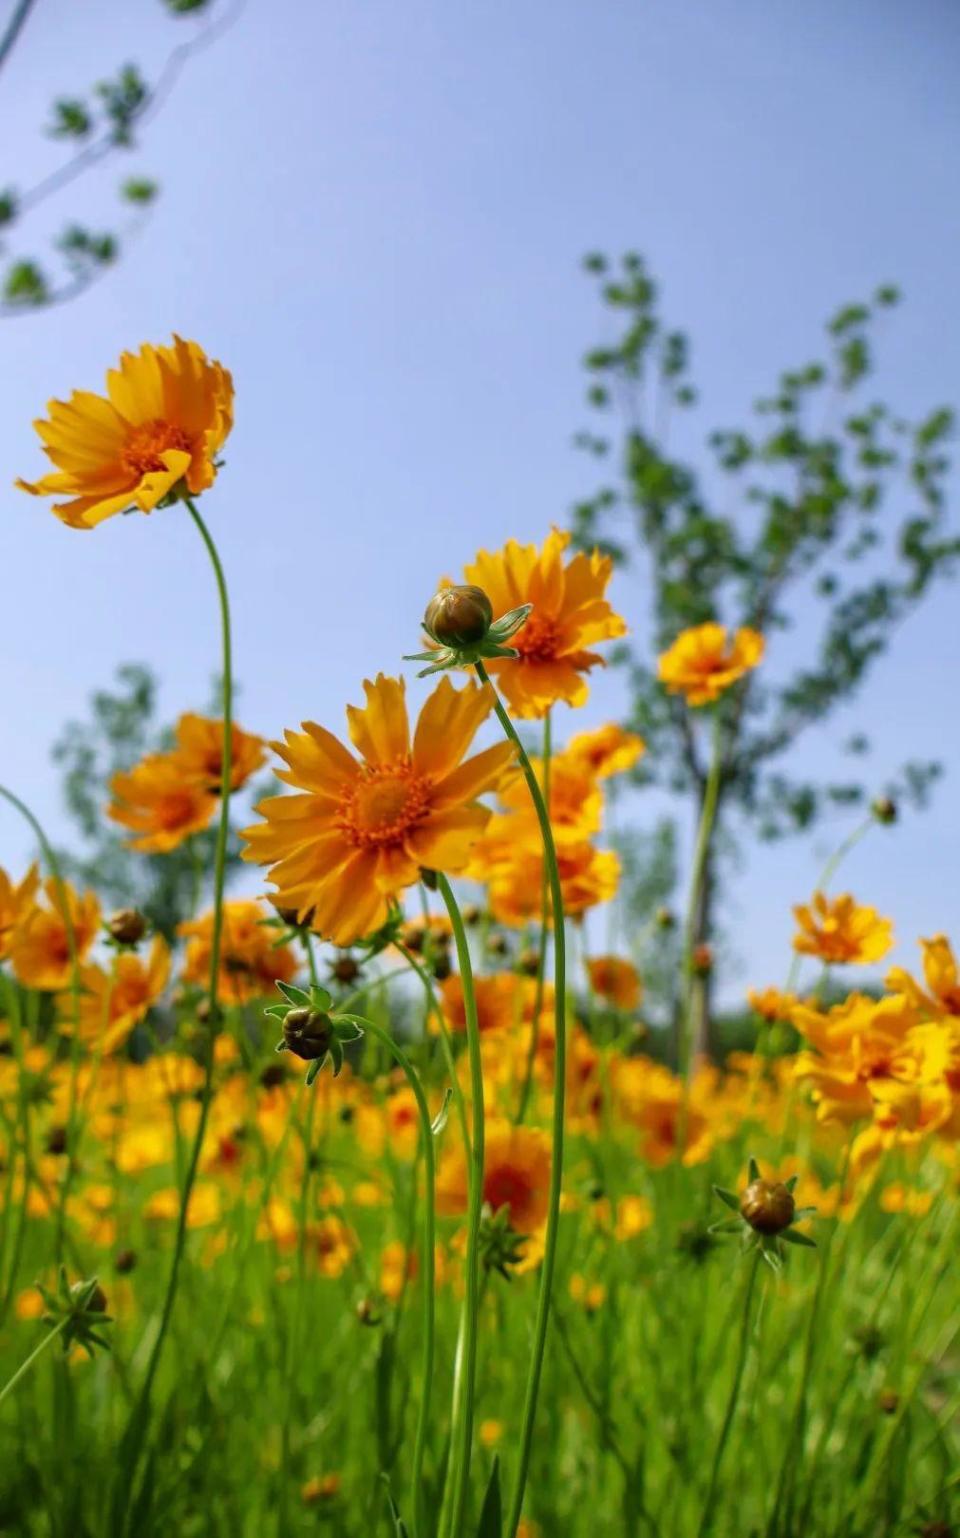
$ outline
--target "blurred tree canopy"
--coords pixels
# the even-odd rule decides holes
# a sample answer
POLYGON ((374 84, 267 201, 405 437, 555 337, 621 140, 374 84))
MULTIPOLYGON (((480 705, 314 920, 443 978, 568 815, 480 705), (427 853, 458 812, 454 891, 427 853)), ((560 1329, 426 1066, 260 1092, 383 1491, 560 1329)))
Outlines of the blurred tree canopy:
MULTIPOLYGON (((179 40, 151 84, 136 64, 127 63, 91 86, 55 97, 41 132, 64 145, 67 154, 60 165, 34 184, 21 185, 11 165, 0 182, 0 254, 5 262, 0 278, 0 316, 18 315, 75 298, 117 261, 123 247, 140 231, 160 192, 158 181, 141 173, 125 175, 116 186, 120 206, 129 217, 124 227, 93 228, 73 215, 48 244, 46 255, 38 255, 30 231, 30 217, 37 208, 62 195, 90 171, 112 157, 138 150, 138 133, 166 102, 188 60, 223 34, 239 15, 244 0, 159 0, 172 19, 195 18, 201 23, 188 38, 179 40)), ((0 34, 0 72, 6 67, 30 17, 43 9, 43 0, 18 0, 0 34)))
POLYGON ((615 654, 631 680, 631 727, 643 735, 650 749, 634 772, 635 784, 658 784, 689 802, 692 822, 699 821, 709 770, 705 722, 659 685, 655 660, 682 629, 708 621, 751 626, 771 637, 804 627, 792 670, 779 680, 771 667, 754 672, 720 702, 723 747, 718 816, 697 922, 696 943, 713 939, 718 852, 729 839, 732 813, 764 840, 811 829, 828 807, 864 805, 872 792, 922 806, 940 769, 933 763, 907 763, 890 785, 866 787, 861 760, 870 745, 861 733, 850 737, 851 774, 843 782, 799 780, 780 764, 803 732, 850 702, 903 623, 960 558, 960 535, 947 525, 945 486, 955 416, 943 405, 912 421, 864 393, 873 370, 877 318, 899 302, 897 289, 881 286, 868 302, 845 304, 829 322, 819 358, 784 372, 745 426, 719 428, 708 436, 709 468, 702 474, 671 452, 668 441, 672 417, 696 401, 687 336, 664 325, 654 282, 641 256, 629 252, 615 268, 599 253, 584 262, 616 324, 616 339, 587 353, 588 401, 601 426, 578 435, 579 447, 614 467, 607 482, 573 509, 574 540, 583 548, 598 546, 620 564, 643 562, 651 596, 649 626, 636 647, 625 644, 615 654))

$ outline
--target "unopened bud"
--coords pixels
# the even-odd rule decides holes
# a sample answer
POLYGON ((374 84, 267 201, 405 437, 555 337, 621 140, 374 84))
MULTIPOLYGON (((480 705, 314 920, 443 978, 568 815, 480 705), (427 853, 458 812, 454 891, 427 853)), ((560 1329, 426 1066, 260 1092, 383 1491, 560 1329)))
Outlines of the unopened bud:
POLYGON ((331 974, 336 981, 344 985, 348 985, 356 981, 360 974, 360 965, 349 953, 345 952, 336 957, 331 967, 331 974))
POLYGON ((454 648, 476 645, 483 640, 493 621, 493 609, 489 598, 481 588, 473 585, 462 585, 441 590, 432 598, 425 611, 423 623, 428 634, 442 646, 454 648))
POLYGON ((112 939, 122 946, 135 946, 142 940, 146 932, 146 919, 136 908, 126 908, 115 911, 107 922, 107 929, 112 939))
POLYGON ((890 797, 878 797, 871 803, 871 810, 875 819, 882 824, 887 825, 893 824, 897 820, 898 810, 896 803, 890 797))
POLYGON ((540 956, 538 950, 534 948, 528 948, 521 952, 517 959, 517 968, 524 975, 530 977, 536 977, 540 969, 540 956))
POLYGON ((658 928, 666 930, 674 929, 676 922, 676 917, 672 911, 664 905, 657 909, 655 916, 655 921, 658 928))
POLYGON ((330 1016, 321 1011, 306 1007, 291 1009, 285 1017, 282 1024, 284 1042, 288 1050, 304 1060, 309 1061, 323 1058, 329 1050, 334 1036, 330 1016))
POLYGON ((128 1274, 134 1270, 137 1262, 137 1257, 135 1251, 131 1249, 126 1249, 117 1253, 114 1262, 114 1270, 119 1274, 123 1275, 128 1274))
POLYGON ((761 1178, 752 1182, 743 1194, 740 1204, 740 1214, 752 1229, 763 1235, 775 1235, 788 1228, 794 1218, 795 1204, 792 1194, 782 1182, 771 1182, 761 1178))
POLYGON ((712 948, 709 944, 703 943, 694 946, 691 955, 691 967, 694 973, 699 976, 707 976, 712 972, 714 959, 712 948))

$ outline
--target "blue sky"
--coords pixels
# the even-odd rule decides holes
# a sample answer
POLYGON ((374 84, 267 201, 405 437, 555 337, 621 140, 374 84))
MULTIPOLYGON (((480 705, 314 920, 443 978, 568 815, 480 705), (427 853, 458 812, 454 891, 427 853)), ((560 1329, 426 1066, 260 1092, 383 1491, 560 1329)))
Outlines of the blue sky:
MULTIPOLYGON (((607 331, 579 262, 586 249, 642 249, 661 282, 667 316, 692 334, 702 429, 739 420, 781 367, 810 357, 827 313, 889 279, 902 285, 906 301, 887 326, 878 389, 908 413, 958 398, 960 206, 954 192, 960 148, 960 10, 952 0, 809 0, 801 7, 736 0, 532 0, 525 3, 251 0, 231 33, 194 61, 130 160, 113 161, 36 220, 37 233, 81 215, 105 218, 117 180, 135 170, 159 176, 165 192, 148 229, 104 282, 67 308, 0 323, 0 501, 2 776, 58 835, 64 824, 49 743, 123 659, 147 660, 161 672, 166 713, 204 704, 218 644, 210 576, 193 530, 179 513, 114 520, 90 535, 70 532, 9 483, 41 468, 30 424, 50 396, 99 384, 120 350, 182 331, 234 370, 238 417, 227 466, 204 506, 220 544, 233 595, 242 722, 271 735, 307 716, 337 727, 364 674, 397 668, 437 576, 510 536, 537 540, 593 482, 595 471, 570 445, 584 418, 581 355, 607 331)), ((850 710, 799 745, 791 768, 800 774, 836 768, 839 744, 861 725, 873 735, 878 783, 905 757, 942 757, 951 768, 931 812, 867 839, 846 869, 847 885, 894 916, 904 958, 918 934, 959 928, 957 590, 944 589, 910 624, 850 710)), ((61 150, 38 133, 54 94, 77 92, 131 58, 150 76, 185 29, 152 0, 40 0, 0 84, 1 180, 22 185, 55 166, 61 150)), ((824 856, 850 825, 839 819, 809 841, 750 853, 724 914, 740 959, 725 988, 783 977, 792 903, 809 892, 824 856)), ((571 729, 618 714, 622 684, 609 674, 571 729)), ((9 812, 0 814, 0 863, 18 869, 31 840, 9 812)), ((645 634, 644 584, 623 578, 616 595, 636 631, 645 634)), ((662 803, 649 796, 636 813, 652 820, 662 803)))

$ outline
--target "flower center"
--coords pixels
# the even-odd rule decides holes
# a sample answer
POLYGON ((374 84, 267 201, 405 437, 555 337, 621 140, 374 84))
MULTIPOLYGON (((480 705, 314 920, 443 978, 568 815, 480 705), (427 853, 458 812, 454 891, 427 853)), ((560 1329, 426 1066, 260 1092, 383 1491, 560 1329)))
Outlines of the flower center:
POLYGON ((132 429, 122 455, 124 467, 139 477, 148 473, 165 470, 166 466, 160 456, 167 450, 176 449, 192 454, 193 445, 190 437, 183 429, 162 419, 153 419, 132 429))
POLYGON ((157 823, 161 829, 170 831, 178 829, 190 818, 194 810, 193 799, 186 793, 180 794, 176 793, 162 798, 157 805, 157 823))
POLYGON ((337 820, 343 832, 356 847, 376 849, 398 845, 428 815, 430 808, 430 787, 428 782, 415 773, 408 759, 389 764, 366 767, 355 787, 341 804, 337 820))
POLYGON ((512 1217, 521 1220, 530 1197, 530 1184, 521 1171, 508 1167, 501 1167, 490 1172, 484 1182, 484 1199, 495 1213, 505 1206, 510 1207, 512 1217))
POLYGON ((520 654, 523 660, 529 662, 545 662, 554 660, 560 650, 560 630, 555 620, 534 612, 510 643, 520 654))

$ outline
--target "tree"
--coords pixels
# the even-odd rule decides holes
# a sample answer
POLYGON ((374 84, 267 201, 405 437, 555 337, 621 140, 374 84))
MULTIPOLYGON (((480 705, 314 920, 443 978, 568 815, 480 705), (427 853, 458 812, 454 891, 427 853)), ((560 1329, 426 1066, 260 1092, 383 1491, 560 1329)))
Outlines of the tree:
MULTIPOLYGON (((664 693, 651 662, 684 628, 712 620, 755 627, 770 636, 809 621, 810 601, 819 607, 816 635, 804 649, 809 658, 779 683, 758 669, 721 701, 718 811, 699 896, 694 941, 707 944, 713 935, 718 855, 736 812, 764 839, 810 829, 827 806, 864 804, 869 794, 860 774, 841 784, 796 780, 778 765, 806 729, 848 704, 906 619, 936 583, 956 569, 960 537, 947 529, 944 488, 954 417, 942 406, 915 423, 861 396, 874 367, 873 329, 877 316, 899 302, 895 288, 879 287, 870 302, 846 305, 827 323, 825 356, 781 375, 773 394, 759 401, 748 427, 719 429, 707 439, 713 466, 705 476, 671 454, 666 443, 671 413, 694 404, 686 336, 663 326, 655 287, 642 258, 630 252, 614 274, 601 254, 586 258, 586 270, 600 280, 602 299, 623 325, 617 341, 587 354, 588 404, 605 420, 605 431, 580 433, 579 445, 599 458, 616 458, 617 477, 572 511, 576 541, 583 547, 598 545, 622 564, 640 557, 647 562, 653 599, 649 630, 639 649, 622 646, 616 658, 630 673, 633 727, 650 747, 634 775, 637 784, 658 783, 686 800, 698 825, 710 770, 704 727, 680 700, 664 693)), ((922 804, 940 766, 908 763, 885 793, 922 804)), ((710 977, 705 978, 698 995, 698 1046, 709 1046, 710 977)), ((868 750, 867 738, 857 734, 848 745, 855 758, 868 750)))
MULTIPOLYGON (((60 166, 32 186, 22 187, 11 181, 0 188, 0 253, 22 235, 32 213, 113 155, 137 149, 137 135, 166 102, 188 60, 223 34, 239 15, 244 0, 218 5, 215 0, 163 0, 164 7, 173 18, 204 17, 204 22, 192 36, 177 43, 151 86, 136 65, 129 62, 82 94, 62 95, 53 101, 44 133, 69 147, 70 153, 60 166)), ((17 316, 76 298, 115 263, 123 247, 141 230, 160 192, 157 181, 139 174, 125 177, 118 185, 119 201, 131 217, 122 232, 114 228, 98 230, 72 218, 52 241, 53 270, 26 247, 8 257, 0 285, 0 316, 17 316)), ((8 62, 29 18, 38 8, 37 0, 18 0, 0 37, 0 72, 8 62)))

